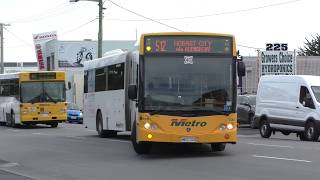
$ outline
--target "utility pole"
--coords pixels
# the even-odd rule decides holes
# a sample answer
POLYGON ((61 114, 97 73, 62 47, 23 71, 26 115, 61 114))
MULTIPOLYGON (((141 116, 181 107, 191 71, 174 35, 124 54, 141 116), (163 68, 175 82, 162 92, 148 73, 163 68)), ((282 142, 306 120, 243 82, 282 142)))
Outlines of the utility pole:
POLYGON ((4 59, 3 53, 4 55, 3 51, 4 43, 3 36, 3 32, 4 26, 9 26, 9 24, 6 24, 0 23, 0 65, 1 69, 0 70, 0 74, 3 74, 4 72, 4 62, 3 57, 4 59))
POLYGON ((68 0, 72 3, 80 1, 87 1, 98 2, 99 10, 99 23, 98 40, 98 58, 101 58, 102 56, 102 48, 103 32, 103 10, 104 10, 103 5, 103 3, 104 5, 103 0, 68 0))
POLYGON ((103 1, 101 0, 99 0, 99 25, 98 40, 98 58, 101 58, 102 56, 102 47, 103 31, 103 24, 102 26, 103 18, 103 1))

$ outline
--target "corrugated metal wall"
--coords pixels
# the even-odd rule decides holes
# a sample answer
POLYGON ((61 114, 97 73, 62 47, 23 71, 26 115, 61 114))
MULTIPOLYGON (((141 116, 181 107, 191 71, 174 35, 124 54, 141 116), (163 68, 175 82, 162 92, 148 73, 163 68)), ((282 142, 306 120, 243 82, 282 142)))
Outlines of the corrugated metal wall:
MULTIPOLYGON (((243 79, 243 92, 246 92, 250 94, 255 94, 257 89, 258 81, 258 67, 257 69, 258 63, 258 57, 254 56, 255 57, 243 57, 243 60, 246 65, 246 75, 243 79)), ((297 74, 300 75, 316 75, 320 76, 320 56, 297 56, 296 59, 296 64, 297 74)))

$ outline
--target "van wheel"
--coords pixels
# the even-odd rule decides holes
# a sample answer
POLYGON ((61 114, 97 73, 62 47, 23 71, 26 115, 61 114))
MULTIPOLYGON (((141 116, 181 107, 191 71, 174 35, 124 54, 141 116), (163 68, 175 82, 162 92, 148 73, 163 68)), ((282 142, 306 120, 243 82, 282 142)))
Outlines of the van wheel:
POLYGON ((226 144, 224 143, 215 143, 211 144, 212 151, 215 152, 224 151, 226 146, 226 144))
POLYGON ((269 121, 263 120, 260 125, 260 133, 261 137, 265 138, 269 138, 271 135, 272 131, 269 123, 267 122, 269 121))
POLYGON ((301 132, 296 135, 298 135, 300 140, 302 141, 306 141, 305 135, 304 132, 301 132))
POLYGON ((131 138, 132 144, 134 149, 137 154, 147 154, 149 153, 151 148, 151 144, 150 143, 142 142, 137 143, 139 142, 137 142, 136 121, 135 122, 134 120, 132 129, 131 138))
POLYGON ((319 132, 316 126, 315 127, 315 123, 311 122, 308 122, 306 125, 304 133, 305 139, 308 141, 318 141, 319 136, 319 132))
POLYGON ((98 134, 101 138, 111 137, 115 137, 117 134, 117 132, 115 131, 107 130, 103 130, 103 121, 101 112, 99 110, 97 117, 96 123, 96 127, 98 134))

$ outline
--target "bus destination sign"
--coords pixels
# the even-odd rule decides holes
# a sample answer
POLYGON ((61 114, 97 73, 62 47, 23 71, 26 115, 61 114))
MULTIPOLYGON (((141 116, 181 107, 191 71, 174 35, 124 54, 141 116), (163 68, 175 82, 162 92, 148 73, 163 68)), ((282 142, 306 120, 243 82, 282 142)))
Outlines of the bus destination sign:
POLYGON ((56 79, 56 73, 52 72, 48 73, 30 73, 30 80, 51 80, 56 79))
POLYGON ((204 53, 227 54, 231 54, 232 44, 232 39, 229 37, 212 37, 182 36, 154 36, 150 37, 145 37, 145 53, 149 54, 154 53, 159 53, 163 54, 170 53, 204 53))

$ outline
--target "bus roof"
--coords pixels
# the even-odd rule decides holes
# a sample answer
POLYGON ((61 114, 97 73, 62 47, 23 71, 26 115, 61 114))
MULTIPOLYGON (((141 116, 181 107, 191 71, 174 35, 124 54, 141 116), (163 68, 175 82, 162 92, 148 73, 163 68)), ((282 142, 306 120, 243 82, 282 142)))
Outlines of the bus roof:
POLYGON ((125 62, 126 58, 126 57, 128 53, 127 51, 114 51, 113 53, 107 54, 104 57, 96 59, 89 61, 85 61, 84 64, 84 70, 95 69, 95 68, 104 67, 110 65, 121 63, 125 62))
POLYGON ((23 71, 19 72, 13 73, 0 74, 0 79, 6 79, 19 78, 20 73, 21 74, 36 73, 53 73, 51 72, 60 73, 64 73, 64 71, 23 71))

